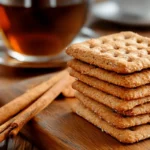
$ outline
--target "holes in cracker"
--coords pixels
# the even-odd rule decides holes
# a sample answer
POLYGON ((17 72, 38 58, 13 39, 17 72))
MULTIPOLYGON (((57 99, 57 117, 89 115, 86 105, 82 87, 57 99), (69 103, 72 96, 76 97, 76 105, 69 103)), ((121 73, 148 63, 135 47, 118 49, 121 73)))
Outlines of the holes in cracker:
POLYGON ((125 46, 131 46, 131 44, 129 43, 125 43, 125 46))
POLYGON ((129 54, 131 52, 128 50, 126 50, 125 54, 129 54))
POLYGON ((108 51, 104 49, 103 49, 102 48, 101 53, 104 53, 108 51))
POLYGON ((150 47, 150 43, 147 43, 147 47, 150 47))
POLYGON ((113 41, 117 41, 117 38, 114 38, 113 41))
POLYGON ((133 58, 129 57, 127 59, 128 62, 132 62, 133 60, 133 58))
POLYGON ((140 44, 144 41, 142 39, 138 39, 135 41, 139 44, 140 44))
POLYGON ((90 48, 94 48, 96 46, 94 44, 90 44, 89 47, 90 48))
POLYGON ((107 39, 102 39, 101 42, 101 44, 105 44, 108 43, 107 39))
POLYGON ((114 57, 118 57, 120 55, 118 53, 114 53, 113 55, 114 57))
POLYGON ((147 54, 150 55, 150 51, 147 51, 147 54))
POLYGON ((115 46, 113 48, 117 50, 121 48, 117 45, 113 45, 115 46))
POLYGON ((137 50, 141 50, 140 51, 144 49, 141 47, 137 47, 137 50))

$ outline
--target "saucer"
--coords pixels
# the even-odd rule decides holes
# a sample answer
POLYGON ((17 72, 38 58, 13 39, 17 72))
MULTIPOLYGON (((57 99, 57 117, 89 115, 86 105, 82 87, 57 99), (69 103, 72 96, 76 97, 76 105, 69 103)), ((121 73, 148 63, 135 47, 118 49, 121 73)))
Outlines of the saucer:
MULTIPOLYGON (((0 65, 11 67, 20 68, 58 68, 65 67, 67 63, 67 62, 71 57, 66 54, 64 50, 63 55, 61 59, 59 60, 52 60, 48 62, 25 62, 19 61, 11 57, 7 54, 7 50, 3 43, 1 39, 0 40, 0 65)), ((88 39, 87 37, 81 36, 77 36, 73 41, 73 42, 70 44, 75 43, 81 42, 88 39)))
POLYGON ((92 12, 97 18, 102 19, 108 21, 114 22, 116 23, 129 25, 144 26, 149 26, 150 24, 150 18, 148 16, 140 17, 134 15, 130 15, 124 14, 119 11, 119 7, 115 2, 111 1, 107 1, 105 2, 101 2, 97 3, 92 6, 92 12))
POLYGON ((23 62, 17 60, 11 57, 7 54, 5 49, 0 49, 0 65, 9 66, 9 67, 22 68, 52 68, 65 67, 67 62, 69 59, 70 58, 66 55, 67 56, 63 58, 63 60, 52 61, 48 62, 23 62))

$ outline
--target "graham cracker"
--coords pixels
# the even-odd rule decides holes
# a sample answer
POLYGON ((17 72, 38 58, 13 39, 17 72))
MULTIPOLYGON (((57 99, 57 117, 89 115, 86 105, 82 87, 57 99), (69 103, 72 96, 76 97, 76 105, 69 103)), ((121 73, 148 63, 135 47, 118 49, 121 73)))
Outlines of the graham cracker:
POLYGON ((109 83, 105 81, 100 80, 96 78, 86 75, 84 75, 72 69, 70 69, 70 75, 74 76, 75 77, 81 81, 95 88, 97 88, 97 89, 112 95, 120 98, 126 100, 132 100, 142 98, 148 96, 150 96, 150 84, 145 85, 135 88, 128 88, 122 87, 109 83))
POLYGON ((134 108, 127 111, 122 112, 123 115, 128 116, 134 116, 143 114, 147 114, 150 113, 150 102, 144 104, 142 104, 138 106, 134 107, 134 108))
POLYGON ((121 32, 119 33, 110 35, 102 37, 95 39, 91 39, 84 42, 71 45, 66 51, 68 55, 72 56, 75 58, 93 65, 95 65, 101 68, 119 73, 128 74, 126 73, 131 73, 145 69, 150 67, 150 38, 144 37, 132 32, 121 32))
POLYGON ((146 97, 130 101, 126 101, 111 95, 101 91, 89 86, 86 84, 80 81, 75 81, 72 86, 73 86, 73 88, 81 93, 82 93, 86 96, 90 98, 107 106, 120 113, 127 111, 131 109, 132 109, 137 106, 145 103, 150 102, 150 97, 146 97))
POLYGON ((117 128, 127 128, 139 125, 145 124, 150 122, 150 114, 141 115, 137 116, 129 117, 124 116, 114 111, 108 107, 102 104, 97 102, 86 96, 85 96, 82 94, 78 92, 75 95, 76 98, 81 102, 82 102, 83 105, 88 108, 95 113, 101 118, 107 122, 108 123, 116 127, 117 128))
POLYGON ((142 140, 146 139, 150 137, 150 125, 148 124, 137 126, 131 128, 123 129, 116 128, 113 126, 112 126, 102 119, 97 115, 93 112, 89 110, 90 109, 84 107, 81 103, 77 103, 72 106, 73 113, 74 112, 83 118, 99 128, 118 140, 123 143, 134 143, 139 141, 142 140))
POLYGON ((110 71, 97 67, 96 66, 85 63, 76 59, 75 59, 68 61, 68 66, 69 66, 75 70, 81 73, 82 74, 88 75, 110 83, 121 86, 129 88, 132 88, 143 85, 150 83, 150 69, 146 69, 139 72, 134 73, 130 74, 124 74, 124 75, 116 73, 117 72, 110 71))

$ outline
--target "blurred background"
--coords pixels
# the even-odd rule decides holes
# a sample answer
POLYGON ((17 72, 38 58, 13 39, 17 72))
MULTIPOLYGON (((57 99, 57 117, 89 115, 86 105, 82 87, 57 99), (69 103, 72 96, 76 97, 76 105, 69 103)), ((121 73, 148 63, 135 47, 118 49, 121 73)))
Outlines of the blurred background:
POLYGON ((150 36, 150 16, 149 5, 150 1, 148 0, 141 1, 139 0, 113 0, 95 0, 93 6, 91 10, 91 18, 90 27, 94 29, 95 31, 99 32, 100 35, 110 34, 115 32, 126 31, 132 31, 136 32, 145 36, 150 36))

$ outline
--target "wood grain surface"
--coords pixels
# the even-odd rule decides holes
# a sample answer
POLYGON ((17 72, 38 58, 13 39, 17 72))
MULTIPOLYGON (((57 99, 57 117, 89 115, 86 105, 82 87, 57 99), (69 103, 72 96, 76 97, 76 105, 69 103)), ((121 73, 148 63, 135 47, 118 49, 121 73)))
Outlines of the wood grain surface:
POLYGON ((17 136, 13 139, 9 139, 6 141, 6 145, 5 149, 10 150, 38 150, 38 148, 32 144, 30 143, 28 139, 27 140, 25 136, 24 138, 24 136, 19 134, 18 136, 17 136))
MULTIPOLYGON (((71 112, 71 105, 77 100, 73 99, 60 97, 55 101, 47 108, 34 118, 25 126, 21 132, 22 135, 26 137, 27 141, 23 141, 28 143, 28 140, 33 142, 39 149, 52 150, 150 150, 150 140, 145 140, 135 144, 122 144, 115 139, 100 130, 80 117, 75 114, 71 112)), ((6 88, 0 89, 0 106, 7 102, 11 100, 25 91, 36 85, 42 81, 46 80, 50 75, 45 75, 43 76, 24 81, 11 86, 6 88)), ((12 140, 11 138, 7 140, 12 140)))

